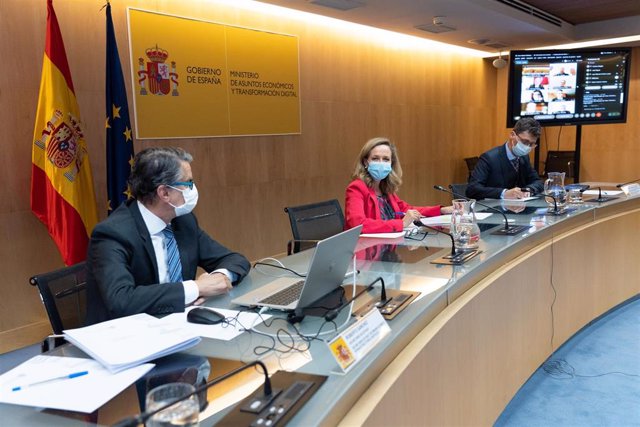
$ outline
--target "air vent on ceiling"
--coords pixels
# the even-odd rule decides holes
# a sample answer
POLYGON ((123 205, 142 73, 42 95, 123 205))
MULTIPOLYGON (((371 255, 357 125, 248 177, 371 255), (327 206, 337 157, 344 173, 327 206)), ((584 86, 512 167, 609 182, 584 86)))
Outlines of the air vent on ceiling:
POLYGON ((466 41, 471 44, 484 46, 493 49, 497 51, 501 51, 508 50, 509 45, 505 43, 484 38, 474 39, 466 41))
POLYGON ((309 0, 310 3, 339 10, 345 11, 364 6, 366 5, 363 2, 354 0, 309 0))
POLYGON ((444 16, 433 16, 431 24, 423 24, 415 26, 414 28, 424 31, 436 34, 441 33, 447 32, 456 31, 456 28, 450 25, 446 25, 444 22, 444 16))
POLYGON ((500 51, 505 50, 510 46, 506 44, 501 42, 487 42, 489 43, 485 43, 484 46, 489 47, 496 50, 500 51))
POLYGON ((503 4, 516 9, 533 16, 543 20, 555 26, 562 27, 563 21, 559 18, 544 11, 536 8, 522 1, 516 0, 494 0, 503 4))
POLYGON ((447 32, 456 31, 455 27, 448 26, 446 25, 422 24, 422 25, 415 26, 416 29, 422 30, 428 32, 437 34, 447 32))

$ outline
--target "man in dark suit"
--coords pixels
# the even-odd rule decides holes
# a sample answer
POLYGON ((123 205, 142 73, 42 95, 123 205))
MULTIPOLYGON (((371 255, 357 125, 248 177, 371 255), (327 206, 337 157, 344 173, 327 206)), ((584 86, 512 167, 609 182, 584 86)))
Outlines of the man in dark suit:
POLYGON ((520 199, 543 191, 543 183, 531 165, 528 154, 537 144, 541 128, 539 123, 531 117, 526 117, 521 119, 516 123, 505 144, 494 148, 482 154, 470 177, 466 193, 467 197, 477 199, 491 198, 500 199, 520 199))
POLYGON ((228 249, 209 237, 198 225, 196 218, 191 212, 197 203, 198 193, 192 178, 191 166, 192 156, 180 148, 149 148, 136 154, 129 181, 130 189, 134 198, 120 205, 108 218, 97 225, 92 233, 87 260, 87 324, 144 312, 155 316, 184 311, 186 305, 203 303, 206 298, 227 292, 247 274, 251 266, 244 256, 228 249), (197 266, 204 268, 205 272, 196 278, 197 266))

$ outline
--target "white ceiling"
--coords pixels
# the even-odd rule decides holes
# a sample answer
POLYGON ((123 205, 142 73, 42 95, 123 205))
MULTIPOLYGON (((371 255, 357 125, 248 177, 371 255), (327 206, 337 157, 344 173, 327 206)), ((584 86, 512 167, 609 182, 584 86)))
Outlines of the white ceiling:
MULTIPOLYGON (((533 7, 521 0, 259 0, 267 3, 420 37, 458 46, 492 52, 558 45, 607 38, 635 36, 638 40, 625 45, 640 45, 640 0, 548 0, 544 2, 547 9, 559 11, 568 2, 580 7, 582 20, 587 22, 574 25, 553 14, 533 7), (426 24, 433 27, 433 21, 436 16, 440 17, 441 24, 454 27, 455 31, 433 34, 414 28, 426 24), (362 5, 349 10, 340 10, 315 4, 317 2, 345 5, 362 5), (611 11, 617 8, 619 17, 611 19, 611 11), (483 44, 470 43, 469 40, 483 41, 483 44), (545 16, 558 24, 546 22, 545 16), (598 5, 588 10, 589 3, 598 5), (608 9, 605 21, 604 14, 603 9, 608 9), (520 8, 529 8, 528 13, 520 8), (499 45, 507 46, 500 49, 499 45)), ((569 21, 571 15, 563 10, 569 21)))

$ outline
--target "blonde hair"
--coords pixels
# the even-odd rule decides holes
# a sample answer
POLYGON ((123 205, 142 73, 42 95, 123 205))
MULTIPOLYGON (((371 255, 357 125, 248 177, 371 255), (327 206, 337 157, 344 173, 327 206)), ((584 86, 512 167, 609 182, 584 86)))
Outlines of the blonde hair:
POLYGON ((380 190, 384 195, 396 193, 402 183, 402 170, 396 148, 387 137, 376 137, 366 142, 362 148, 355 163, 354 170, 352 174, 352 179, 360 179, 364 181, 368 187, 372 187, 374 182, 373 178, 369 174, 366 167, 366 162, 372 150, 379 145, 387 145, 391 151, 391 162, 392 170, 388 176, 380 182, 380 190))

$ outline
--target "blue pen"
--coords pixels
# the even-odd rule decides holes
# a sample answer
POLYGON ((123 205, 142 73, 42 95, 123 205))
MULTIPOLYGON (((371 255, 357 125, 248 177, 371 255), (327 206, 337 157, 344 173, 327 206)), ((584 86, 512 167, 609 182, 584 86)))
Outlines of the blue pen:
POLYGON ((402 217, 405 215, 405 212, 395 212, 395 215, 398 215, 402 217))
POLYGON ((86 375, 88 374, 88 371, 81 371, 61 376, 47 379, 28 384, 24 386, 17 386, 12 388, 13 392, 21 390, 25 388, 41 384, 59 380, 66 379, 71 379, 86 375))

